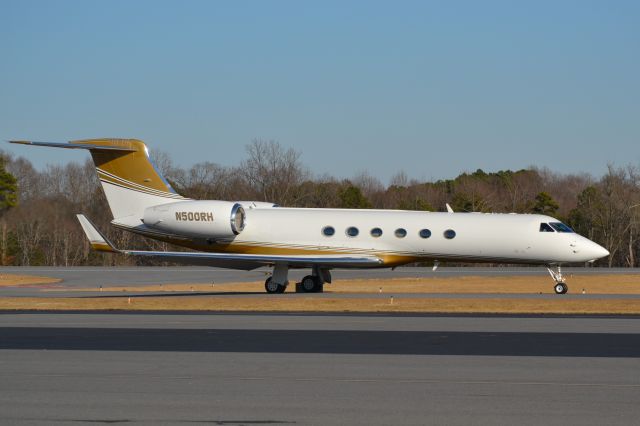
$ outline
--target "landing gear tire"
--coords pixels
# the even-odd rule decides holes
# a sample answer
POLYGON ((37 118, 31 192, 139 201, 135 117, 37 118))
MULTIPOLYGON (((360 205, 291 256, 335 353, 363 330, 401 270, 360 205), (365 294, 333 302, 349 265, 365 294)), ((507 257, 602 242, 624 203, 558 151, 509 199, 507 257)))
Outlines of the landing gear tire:
POLYGON ((556 294, 566 294, 568 291, 568 287, 566 284, 562 274, 561 265, 557 264, 558 265, 548 265, 547 268, 548 271, 555 283, 554 290, 556 294))
POLYGON ((311 275, 308 275, 303 278, 300 284, 301 289, 306 293, 314 293, 319 291, 321 286, 320 280, 318 278, 311 275))
POLYGON ((272 294, 277 294, 284 293, 285 289, 286 289, 286 285, 279 284, 275 282, 273 282, 272 277, 270 277, 266 279, 265 284, 265 289, 267 293, 272 294))
POLYGON ((568 286, 564 283, 556 283, 556 285, 554 287, 555 293, 558 294, 566 294, 568 290, 568 286))

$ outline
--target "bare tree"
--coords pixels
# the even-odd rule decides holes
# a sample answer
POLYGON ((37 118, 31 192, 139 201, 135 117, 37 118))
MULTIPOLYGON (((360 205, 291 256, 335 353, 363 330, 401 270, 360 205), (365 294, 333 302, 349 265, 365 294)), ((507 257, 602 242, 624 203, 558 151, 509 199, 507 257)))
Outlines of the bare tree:
POLYGON ((171 175, 174 169, 173 162, 169 154, 163 151, 159 150, 150 150, 149 155, 152 163, 163 176, 167 177, 171 175))
POLYGON ((291 148, 285 149, 277 142, 272 140, 268 141, 254 139, 247 147, 248 159, 243 162, 241 167, 250 186, 256 190, 262 201, 274 202, 283 205, 291 205, 295 199, 295 189, 310 175, 300 162, 300 153, 291 148))
POLYGON ((381 181, 376 177, 371 175, 366 171, 362 171, 357 174, 351 179, 351 183, 355 186, 359 188, 366 197, 371 198, 375 194, 381 192, 385 189, 381 181))

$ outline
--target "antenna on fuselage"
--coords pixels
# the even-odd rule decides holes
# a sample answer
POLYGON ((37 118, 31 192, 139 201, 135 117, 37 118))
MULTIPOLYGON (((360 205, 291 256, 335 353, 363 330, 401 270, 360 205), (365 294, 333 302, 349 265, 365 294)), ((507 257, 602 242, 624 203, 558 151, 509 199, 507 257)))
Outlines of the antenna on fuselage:
POLYGON ((454 213, 454 211, 448 203, 446 203, 446 208, 448 213, 454 213))

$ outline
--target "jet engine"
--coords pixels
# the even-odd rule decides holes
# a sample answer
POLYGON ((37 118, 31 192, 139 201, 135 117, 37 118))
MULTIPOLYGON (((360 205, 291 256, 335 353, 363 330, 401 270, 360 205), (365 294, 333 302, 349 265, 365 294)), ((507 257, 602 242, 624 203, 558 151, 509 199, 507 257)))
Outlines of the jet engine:
POLYGON ((245 209, 258 209, 271 208, 280 207, 276 204, 268 202, 254 201, 238 201, 238 203, 242 205, 245 209))
POLYGON ((146 226, 168 233, 196 237, 202 237, 210 239, 232 239, 244 229, 246 220, 245 210, 239 203, 220 201, 206 201, 186 201, 157 205, 145 209, 142 220, 146 226))

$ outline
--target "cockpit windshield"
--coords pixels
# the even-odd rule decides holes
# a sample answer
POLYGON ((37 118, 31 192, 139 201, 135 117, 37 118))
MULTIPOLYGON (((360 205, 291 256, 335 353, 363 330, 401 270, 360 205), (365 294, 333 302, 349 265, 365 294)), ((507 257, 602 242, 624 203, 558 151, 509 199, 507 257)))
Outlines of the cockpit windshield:
POLYGON ((550 225, 554 229, 558 232, 565 233, 574 233, 574 230, 568 226, 560 222, 551 222, 550 225))
POLYGON ((553 228, 547 223, 540 223, 540 226, 539 231, 542 232, 555 232, 553 228))

